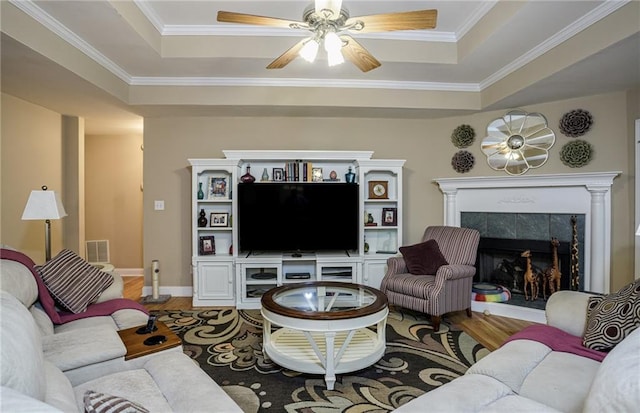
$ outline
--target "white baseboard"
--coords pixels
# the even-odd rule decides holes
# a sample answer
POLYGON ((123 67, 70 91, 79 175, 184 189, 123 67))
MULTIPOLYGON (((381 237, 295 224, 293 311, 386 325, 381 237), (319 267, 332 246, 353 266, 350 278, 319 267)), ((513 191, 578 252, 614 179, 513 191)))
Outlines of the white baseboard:
MULTIPOLYGON (((192 287, 172 286, 168 286, 162 287, 162 285, 159 289, 159 295, 170 295, 173 297, 192 297, 193 295, 192 287)), ((142 296, 152 295, 152 286, 144 286, 142 290, 142 296)))
POLYGON ((544 310, 535 309, 519 306, 500 303, 484 302, 472 301, 472 311, 484 313, 488 312, 489 314, 506 317, 528 321, 544 324, 546 324, 546 318, 544 310))

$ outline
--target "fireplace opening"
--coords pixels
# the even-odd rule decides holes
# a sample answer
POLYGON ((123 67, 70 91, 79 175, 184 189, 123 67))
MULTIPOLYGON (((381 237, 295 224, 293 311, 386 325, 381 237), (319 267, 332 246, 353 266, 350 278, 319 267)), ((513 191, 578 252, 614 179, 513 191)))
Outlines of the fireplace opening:
MULTIPOLYGON (((553 246, 551 240, 509 239, 499 238, 481 237, 476 262, 476 274, 473 282, 494 284, 506 287, 511 293, 511 298, 505 303, 540 309, 544 309, 546 299, 552 293, 548 278, 543 275, 553 264, 553 246), (532 270, 534 274, 538 289, 538 296, 536 300, 525 300, 524 290, 525 286, 524 277, 527 266, 527 259, 521 255, 525 251, 530 251, 530 258, 532 270)), ((558 266, 561 273, 560 290, 577 289, 582 291, 582 284, 579 277, 577 277, 577 287, 572 286, 571 247, 569 242, 559 242, 557 247, 558 266)), ((531 288, 527 293, 531 295, 531 288)))

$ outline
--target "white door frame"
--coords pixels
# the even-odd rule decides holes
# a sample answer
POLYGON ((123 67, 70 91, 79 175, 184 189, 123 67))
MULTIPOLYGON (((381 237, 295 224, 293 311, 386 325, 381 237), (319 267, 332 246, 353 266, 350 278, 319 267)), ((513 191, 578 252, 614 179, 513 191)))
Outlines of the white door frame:
POLYGON ((635 279, 640 278, 640 236, 638 236, 638 230, 640 226, 640 119, 636 119, 635 124, 635 224, 634 228, 636 232, 635 241, 635 266, 635 279))

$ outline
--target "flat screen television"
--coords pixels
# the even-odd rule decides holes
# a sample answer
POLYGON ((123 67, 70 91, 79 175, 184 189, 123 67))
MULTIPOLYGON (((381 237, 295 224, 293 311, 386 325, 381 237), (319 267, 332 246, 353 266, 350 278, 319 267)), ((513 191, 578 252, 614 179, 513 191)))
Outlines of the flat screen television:
POLYGON ((239 252, 309 252, 357 250, 359 239, 359 188, 357 184, 337 183, 328 183, 275 182, 267 183, 238 184, 238 206, 239 252))

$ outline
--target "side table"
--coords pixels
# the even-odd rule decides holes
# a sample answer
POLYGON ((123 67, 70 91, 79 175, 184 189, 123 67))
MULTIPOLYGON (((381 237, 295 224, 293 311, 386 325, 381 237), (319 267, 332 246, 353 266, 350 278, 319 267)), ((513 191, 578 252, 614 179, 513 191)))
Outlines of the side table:
POLYGON ((139 334, 136 331, 142 326, 134 327, 118 331, 118 333, 127 350, 125 357, 125 361, 140 357, 182 345, 181 339, 162 322, 159 321, 155 323, 157 328, 153 333, 139 334), (158 344, 150 345, 144 344, 144 341, 153 336, 165 336, 166 340, 158 344))

